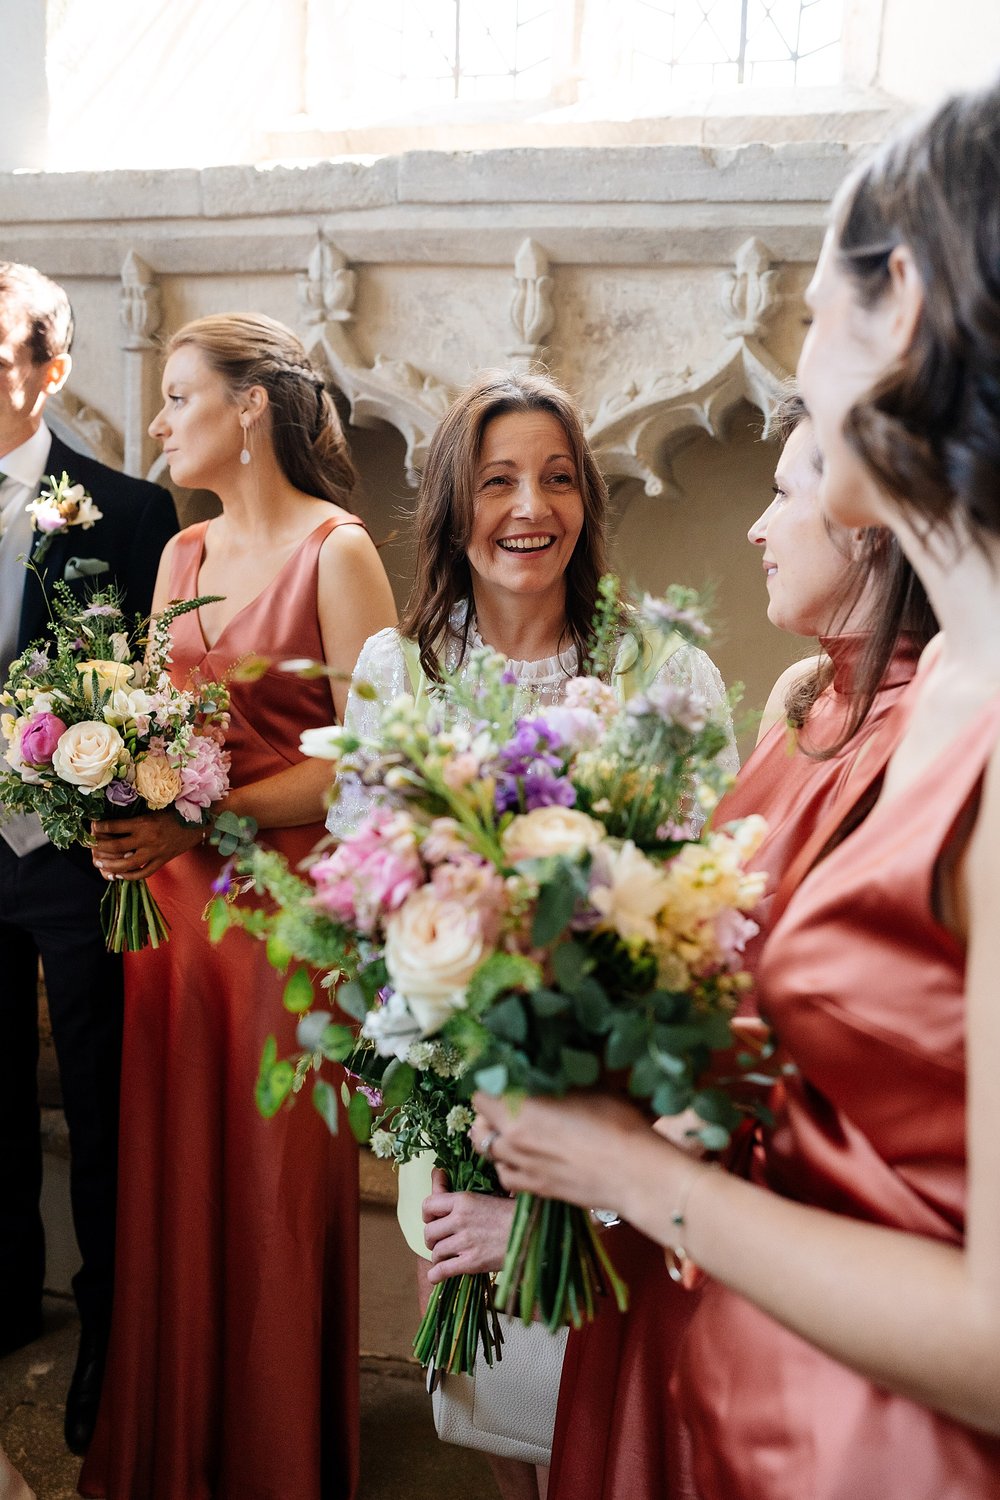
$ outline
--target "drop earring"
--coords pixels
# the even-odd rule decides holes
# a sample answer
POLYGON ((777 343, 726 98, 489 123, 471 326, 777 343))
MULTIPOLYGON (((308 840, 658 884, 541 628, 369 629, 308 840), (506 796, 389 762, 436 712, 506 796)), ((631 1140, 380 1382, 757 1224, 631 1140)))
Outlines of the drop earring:
POLYGON ((250 428, 248 419, 244 419, 241 424, 243 431, 243 446, 240 453, 240 463, 245 466, 250 464, 251 460, 251 453, 249 445, 250 437, 250 428))

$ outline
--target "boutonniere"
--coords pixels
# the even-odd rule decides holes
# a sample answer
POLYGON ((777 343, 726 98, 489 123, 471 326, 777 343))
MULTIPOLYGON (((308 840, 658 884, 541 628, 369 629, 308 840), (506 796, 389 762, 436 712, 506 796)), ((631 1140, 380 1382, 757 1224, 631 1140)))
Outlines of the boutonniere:
POLYGON ((33 553, 33 562, 41 563, 55 536, 65 533, 73 526, 89 529, 104 516, 82 484, 71 484, 68 473, 64 470, 59 481, 53 475, 47 476, 47 488, 42 489, 38 497, 25 507, 32 517, 32 528, 43 534, 33 553))

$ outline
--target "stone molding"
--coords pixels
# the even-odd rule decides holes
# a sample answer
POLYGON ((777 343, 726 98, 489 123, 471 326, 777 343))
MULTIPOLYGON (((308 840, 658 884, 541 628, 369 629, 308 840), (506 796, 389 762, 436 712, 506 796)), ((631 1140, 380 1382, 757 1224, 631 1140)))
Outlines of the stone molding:
POLYGON ((797 354, 801 288, 821 242, 829 200, 860 148, 853 144, 796 142, 779 145, 519 149, 460 153, 416 152, 372 162, 325 162, 305 167, 225 167, 199 171, 0 175, 6 253, 72 282, 78 306, 89 285, 118 284, 121 374, 116 395, 63 397, 63 425, 98 455, 155 478, 162 472, 145 432, 158 402, 154 382, 160 326, 215 307, 253 305, 296 324, 313 358, 343 394, 356 426, 392 425, 405 439, 407 478, 414 483, 431 434, 454 393, 480 365, 550 366, 580 398, 610 478, 637 478, 650 496, 673 494, 669 456, 687 436, 701 430, 723 439, 728 415, 742 401, 767 410, 797 354))

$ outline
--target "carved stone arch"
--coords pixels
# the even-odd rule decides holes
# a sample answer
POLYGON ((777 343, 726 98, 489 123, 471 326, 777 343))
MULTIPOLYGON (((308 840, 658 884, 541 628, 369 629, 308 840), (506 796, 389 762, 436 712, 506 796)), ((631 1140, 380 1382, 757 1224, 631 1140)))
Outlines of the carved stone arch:
POLYGON ((670 458, 691 434, 702 431, 719 440, 725 438, 728 419, 739 403, 746 401, 768 416, 790 375, 756 340, 743 338, 728 343, 719 359, 696 371, 661 374, 641 387, 633 384, 604 398, 586 433, 608 477, 631 477, 642 481, 647 495, 673 497, 679 493, 670 473, 670 458))
POLYGON ((405 440, 407 482, 415 484, 431 435, 453 398, 450 389, 437 379, 409 363, 377 354, 371 367, 362 360, 350 332, 357 289, 357 276, 338 247, 319 234, 304 273, 297 278, 303 341, 310 358, 342 393, 348 404, 353 425, 372 428, 384 421, 398 430, 405 440))
POLYGON ((59 436, 73 447, 114 469, 121 470, 123 466, 124 446, 121 434, 101 412, 83 402, 65 388, 47 400, 45 411, 45 420, 59 436))

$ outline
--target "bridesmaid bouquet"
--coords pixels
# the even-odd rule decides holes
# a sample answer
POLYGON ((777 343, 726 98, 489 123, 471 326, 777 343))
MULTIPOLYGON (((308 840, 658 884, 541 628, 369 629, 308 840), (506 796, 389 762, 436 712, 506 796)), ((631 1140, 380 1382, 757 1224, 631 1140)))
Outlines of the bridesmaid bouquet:
MULTIPOLYGON (((706 1147, 723 1147, 739 1114, 722 1088, 700 1086, 714 1050, 731 1046, 730 1019, 746 981, 739 967, 743 945, 756 928, 747 916, 762 894, 762 878, 744 869, 765 830, 757 818, 699 837, 699 818, 714 805, 726 779, 716 762, 727 735, 696 696, 656 675, 670 639, 701 641, 708 633, 687 590, 644 601, 637 614, 637 690, 624 705, 603 679, 619 633, 620 608, 614 581, 605 581, 592 658, 595 674, 569 682, 562 704, 518 715, 516 685, 496 655, 479 651, 422 707, 407 697, 385 706, 377 736, 363 740, 342 726, 307 734, 305 753, 328 756, 369 789, 375 804, 355 832, 298 878, 262 850, 243 855, 237 866, 273 899, 272 910, 243 913, 220 900, 214 916, 217 933, 235 919, 266 937, 278 959, 301 958, 342 980, 337 1003, 359 1023, 360 1051, 351 1051, 350 1030, 319 1009, 305 968, 289 979, 285 1004, 309 1012, 298 1032, 304 1052, 295 1062, 266 1054, 258 1092, 267 1108, 276 1108, 331 1056, 381 1088, 379 1117, 362 1092, 350 1099, 351 1124, 362 1138, 377 1124, 376 1149, 387 1149, 384 1109, 405 1110, 422 1083, 429 1042, 459 1057, 448 1109, 463 1105, 475 1090, 556 1095, 611 1079, 658 1115, 696 1110, 706 1147)), ((610 1287, 623 1308, 627 1295, 589 1213, 522 1194, 496 1295, 499 1306, 528 1322, 537 1314, 551 1329, 593 1317, 597 1295, 610 1287)))
MULTIPOLYGON (((205 825, 211 806, 228 791, 228 756, 222 747, 228 724, 228 692, 221 683, 200 683, 182 692, 169 680, 170 624, 176 617, 206 602, 208 598, 177 602, 149 620, 145 655, 126 631, 118 594, 111 588, 94 593, 84 608, 61 580, 52 590, 53 643, 36 642, 13 663, 1 697, 0 733, 7 770, 0 772, 0 805, 10 811, 37 814, 47 836, 59 849, 90 842, 90 822, 169 809, 187 824, 205 825)), ((145 881, 111 881, 102 903, 102 918, 109 951, 133 951, 166 940, 168 927, 145 881)))

